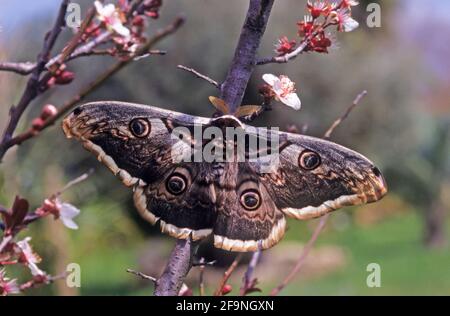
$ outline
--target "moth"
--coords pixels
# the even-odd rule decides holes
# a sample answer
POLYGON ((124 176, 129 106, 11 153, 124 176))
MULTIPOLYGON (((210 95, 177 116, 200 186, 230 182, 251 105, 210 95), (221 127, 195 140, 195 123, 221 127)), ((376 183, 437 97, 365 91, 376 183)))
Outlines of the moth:
MULTIPOLYGON (((387 185, 379 169, 363 155, 332 142, 317 138, 247 125, 232 115, 225 115, 215 118, 198 117, 145 105, 108 101, 83 104, 78 107, 64 119, 62 126, 66 136, 76 138, 119 178, 125 186, 132 188, 134 203, 141 216, 150 223, 159 225, 162 232, 179 239, 199 240, 213 234, 215 247, 231 251, 244 252, 270 248, 281 240, 286 230, 286 216, 302 220, 316 218, 345 206, 374 202, 382 198, 387 192, 387 185), (243 132, 246 138, 252 137, 258 141, 265 140, 271 146, 267 157, 275 157, 276 163, 259 158, 251 159, 251 146, 244 146, 240 152, 243 159, 237 159, 237 152, 230 159, 203 160, 187 159, 196 152, 190 150, 194 148, 200 151, 215 142, 215 150, 236 147, 238 139, 200 139, 194 135, 196 130, 207 131, 209 127, 217 131, 224 131, 231 127, 243 132)), ((252 150, 260 152, 261 145, 252 150)))

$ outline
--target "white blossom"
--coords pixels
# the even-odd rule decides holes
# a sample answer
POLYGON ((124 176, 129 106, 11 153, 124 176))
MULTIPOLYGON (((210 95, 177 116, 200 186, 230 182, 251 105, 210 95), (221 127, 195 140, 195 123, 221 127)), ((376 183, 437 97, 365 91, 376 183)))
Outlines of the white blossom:
POLYGON ((301 102, 296 92, 295 87, 295 83, 290 80, 287 76, 281 75, 278 77, 272 74, 264 74, 262 78, 267 84, 271 86, 272 89, 276 96, 276 99, 288 106, 298 111, 301 107, 301 102))
POLYGON ((60 219, 67 228, 76 230, 77 228, 78 230, 78 225, 75 223, 73 219, 80 213, 80 210, 74 206, 68 203, 62 203, 59 208, 60 214, 60 219))

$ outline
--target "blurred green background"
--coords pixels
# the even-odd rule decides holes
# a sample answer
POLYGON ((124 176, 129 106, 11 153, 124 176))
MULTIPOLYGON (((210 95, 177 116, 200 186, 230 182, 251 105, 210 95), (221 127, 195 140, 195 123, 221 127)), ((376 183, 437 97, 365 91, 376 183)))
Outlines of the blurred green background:
MULTIPOLYGON (((297 112, 280 105, 255 121, 254 125, 287 127, 294 124, 300 128, 307 123, 309 135, 320 136, 362 90, 368 90, 368 94, 350 116, 334 133, 332 140, 361 152, 377 164, 385 175, 390 189, 390 194, 379 203, 341 210, 333 214, 299 275, 282 293, 289 295, 450 295, 450 254, 448 241, 450 194, 450 2, 444 1, 398 1, 381 2, 381 28, 368 28, 365 22, 367 1, 361 1, 354 14, 361 25, 355 32, 338 34, 338 47, 327 54, 304 54, 289 64, 260 66, 255 70, 243 103, 256 104, 261 101, 257 93, 263 73, 286 74, 295 82, 303 107, 297 112), (368 263, 378 263, 381 267, 381 288, 369 288, 366 284, 368 263)), ((174 241, 162 235, 139 218, 132 203, 131 193, 76 142, 66 140, 58 123, 35 139, 9 151, 0 167, 0 204, 10 206, 16 193, 26 197, 35 207, 69 180, 91 168, 96 170, 92 177, 63 195, 63 199, 83 210, 77 220, 80 229, 72 232, 50 218, 32 225, 22 236, 32 236, 36 251, 43 257, 42 268, 53 275, 62 272, 68 263, 75 262, 81 265, 81 288, 67 288, 64 281, 30 291, 26 294, 77 295, 150 295, 153 285, 125 272, 128 267, 157 277, 162 271, 174 241)), ((225 77, 247 8, 247 0, 179 0, 164 2, 160 18, 148 24, 147 33, 151 34, 174 19, 180 12, 185 14, 187 22, 177 33, 160 43, 157 48, 169 51, 166 56, 152 56, 133 63, 88 97, 88 101, 109 99, 148 104, 196 115, 210 116, 214 109, 208 104, 208 96, 217 94, 213 87, 176 68, 180 64, 192 67, 219 81, 225 77)), ((34 60, 42 45, 42 38, 53 22, 59 4, 58 0, 24 1, 2 0, 0 4, 0 60, 17 61, 34 60)), ((296 260, 317 222, 289 221, 289 229, 283 241, 271 250, 264 252, 255 275, 264 294, 279 283, 296 260)), ((25 129, 44 104, 62 105, 84 85, 114 61, 112 57, 88 57, 68 64, 77 77, 72 84, 49 91, 35 101, 23 119, 18 131, 25 129)), ((275 3, 260 51, 260 56, 272 55, 275 41, 282 35, 296 37, 296 22, 304 17, 304 1, 284 0, 275 3)), ((0 73, 0 129, 5 126, 9 107, 18 100, 24 88, 25 78, 9 73, 0 73)), ((202 244, 200 251, 207 259, 219 259, 218 267, 207 267, 205 276, 208 293, 212 293, 232 255, 213 249, 208 241, 202 244)), ((193 268, 186 282, 196 293, 198 286, 198 268, 193 268)), ((238 269, 231 280, 236 293, 245 268, 238 269)), ((11 275, 25 280, 30 277, 25 269, 11 269, 11 275)), ((60 48, 71 35, 67 30, 58 42, 60 48)), ((91 1, 78 1, 85 9, 91 1)))

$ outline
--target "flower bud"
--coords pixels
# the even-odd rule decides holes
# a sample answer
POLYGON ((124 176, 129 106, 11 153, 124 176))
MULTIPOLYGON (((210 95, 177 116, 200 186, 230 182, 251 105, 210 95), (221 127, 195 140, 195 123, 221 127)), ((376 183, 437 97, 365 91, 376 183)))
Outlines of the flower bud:
POLYGON ((45 120, 56 115, 58 111, 56 107, 50 104, 46 104, 42 109, 40 117, 41 118, 44 120, 45 120))

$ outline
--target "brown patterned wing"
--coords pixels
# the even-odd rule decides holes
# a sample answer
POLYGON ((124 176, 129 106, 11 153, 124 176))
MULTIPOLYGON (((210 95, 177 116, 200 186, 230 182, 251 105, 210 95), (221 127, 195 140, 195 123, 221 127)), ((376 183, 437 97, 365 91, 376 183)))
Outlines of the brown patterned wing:
POLYGON ((188 140, 183 141, 171 135, 175 127, 184 127, 189 131, 196 125, 204 125, 210 120, 148 106, 118 102, 95 102, 82 105, 73 111, 63 122, 63 128, 67 136, 80 140, 85 148, 94 153, 100 161, 104 164, 127 186, 133 188, 135 205, 142 217, 153 224, 159 223, 162 231, 177 238, 186 238, 190 235, 196 240, 204 237, 211 233, 215 216, 215 199, 213 182, 207 164, 179 162, 179 155, 189 151, 191 145, 188 140))
MULTIPOLYGON (((378 168, 367 158, 354 151, 329 141, 312 137, 288 133, 276 132, 280 140, 279 158, 268 173, 259 173, 262 181, 278 208, 286 215, 299 219, 306 219, 315 218, 345 206, 374 202, 382 198, 387 192, 387 186, 378 168)), ((257 162, 254 167, 258 167, 257 162)))
POLYGON ((230 162, 224 165, 224 171, 223 176, 217 185, 221 188, 217 195, 217 217, 213 230, 215 247, 230 251, 256 251, 258 248, 265 249, 269 248, 276 244, 283 237, 286 227, 286 223, 284 215, 275 204, 267 190, 249 164, 244 162, 238 163, 232 163, 230 162))

